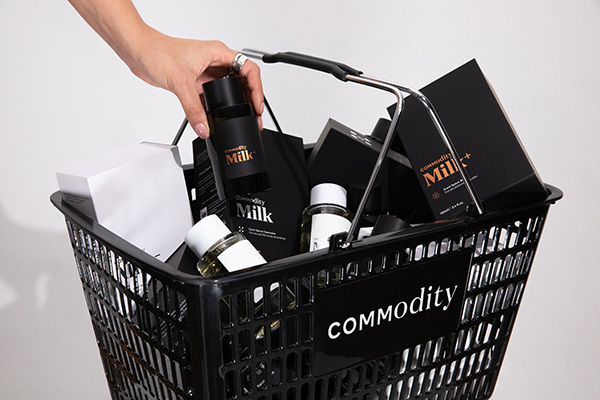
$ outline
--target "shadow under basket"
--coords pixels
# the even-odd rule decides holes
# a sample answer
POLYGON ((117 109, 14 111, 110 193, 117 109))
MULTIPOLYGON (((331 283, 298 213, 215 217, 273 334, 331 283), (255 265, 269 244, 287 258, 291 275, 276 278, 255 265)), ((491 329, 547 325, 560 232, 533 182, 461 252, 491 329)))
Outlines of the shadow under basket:
POLYGON ((488 399, 492 395, 550 204, 562 197, 561 191, 548 185, 549 195, 545 200, 471 218, 428 224, 401 232, 363 239, 340 251, 322 251, 294 256, 217 278, 187 274, 153 258, 69 207, 57 191, 50 200, 64 215, 84 293, 112 398, 117 399, 186 399, 329 400, 488 399))

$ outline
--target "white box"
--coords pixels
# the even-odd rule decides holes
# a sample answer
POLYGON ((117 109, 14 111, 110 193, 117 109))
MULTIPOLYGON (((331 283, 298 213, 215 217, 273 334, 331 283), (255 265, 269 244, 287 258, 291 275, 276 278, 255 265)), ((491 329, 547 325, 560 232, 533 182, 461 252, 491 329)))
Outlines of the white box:
POLYGON ((166 260, 183 242, 185 235, 192 225, 192 216, 178 148, 174 146, 144 142, 56 172, 59 188, 64 195, 63 199, 75 208, 119 236, 162 261, 166 260))

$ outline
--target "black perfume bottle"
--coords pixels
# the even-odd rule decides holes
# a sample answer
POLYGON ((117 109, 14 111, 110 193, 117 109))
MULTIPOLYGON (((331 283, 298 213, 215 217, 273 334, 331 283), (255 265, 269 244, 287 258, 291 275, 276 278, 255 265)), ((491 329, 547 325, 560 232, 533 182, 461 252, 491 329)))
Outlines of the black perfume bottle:
POLYGON ((219 171, 225 193, 219 196, 229 198, 239 195, 245 195, 259 192, 270 189, 270 181, 262 142, 256 118, 251 104, 245 101, 241 80, 238 76, 230 76, 203 84, 205 103, 210 130, 209 147, 212 147, 212 156, 213 170, 219 171))

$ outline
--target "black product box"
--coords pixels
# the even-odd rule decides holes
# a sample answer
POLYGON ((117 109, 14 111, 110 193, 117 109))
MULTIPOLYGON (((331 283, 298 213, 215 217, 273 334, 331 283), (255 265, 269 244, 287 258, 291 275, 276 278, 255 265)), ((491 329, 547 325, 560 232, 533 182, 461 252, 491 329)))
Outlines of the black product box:
MULTIPOLYGON (((329 119, 307 159, 308 181, 311 188, 320 183, 337 183, 348 191, 348 207, 352 213, 356 211, 373 170, 382 147, 382 141, 373 135, 364 135, 333 119, 329 119)), ((388 212, 405 220, 417 221, 431 215, 408 158, 391 149, 382 166, 381 171, 365 209, 367 223, 374 222, 378 215, 388 212)))
MULTIPOLYGON (((478 196, 483 203, 507 206, 516 202, 544 197, 548 194, 543 184, 495 94, 474 58, 465 64, 423 88, 421 92, 431 101, 450 137, 478 196)), ((468 204, 472 203, 456 165, 434 126, 424 106, 413 96, 408 96, 396 131, 401 140, 436 220, 464 213, 468 204)))
POLYGON ((198 138, 193 141, 195 183, 196 189, 196 205, 193 210, 195 221, 211 214, 216 214, 223 220, 230 230, 242 233, 260 252, 266 260, 270 261, 299 253, 301 215, 308 202, 308 186, 306 176, 306 167, 302 139, 297 137, 264 129, 261 134, 271 181, 271 189, 260 193, 220 200, 206 142, 198 138))

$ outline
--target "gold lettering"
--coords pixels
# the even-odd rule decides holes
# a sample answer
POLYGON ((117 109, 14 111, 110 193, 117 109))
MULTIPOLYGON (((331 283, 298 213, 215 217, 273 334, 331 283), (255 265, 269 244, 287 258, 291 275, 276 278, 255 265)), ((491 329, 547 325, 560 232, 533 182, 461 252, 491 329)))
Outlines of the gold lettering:
POLYGON ((227 165, 229 165, 233 163, 237 163, 239 162, 238 160, 237 153, 232 154, 234 155, 230 155, 228 154, 226 155, 226 159, 227 165))
POLYGON ((256 151, 249 152, 248 150, 242 150, 232 154, 225 154, 226 160, 226 165, 235 164, 240 163, 246 161, 253 160, 256 153, 256 151))
POLYGON ((427 184, 427 187, 430 187, 432 183, 433 184, 443 179, 441 176, 439 168, 437 168, 433 170, 433 176, 431 173, 427 173, 423 174, 423 176, 427 184))
MULTIPOLYGON (((431 173, 423 173, 423 177, 428 187, 435 183, 440 181, 445 178, 453 174, 458 171, 458 167, 453 159, 446 161, 447 157, 445 154, 444 156, 432 163, 422 168, 421 167, 421 172, 425 171, 434 165, 439 164, 431 173)), ((465 159, 470 159, 471 154, 467 153, 460 159, 462 166, 466 168, 468 166, 462 161, 465 159)))

